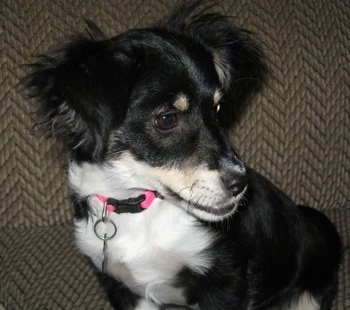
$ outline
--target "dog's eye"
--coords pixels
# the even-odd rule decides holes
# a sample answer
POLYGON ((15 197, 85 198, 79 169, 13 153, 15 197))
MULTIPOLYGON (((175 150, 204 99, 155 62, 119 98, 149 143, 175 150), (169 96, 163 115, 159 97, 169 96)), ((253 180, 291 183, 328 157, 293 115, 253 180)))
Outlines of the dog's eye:
POLYGON ((169 130, 173 128, 177 125, 177 114, 165 114, 158 116, 155 120, 155 124, 158 129, 166 131, 167 130, 169 130))

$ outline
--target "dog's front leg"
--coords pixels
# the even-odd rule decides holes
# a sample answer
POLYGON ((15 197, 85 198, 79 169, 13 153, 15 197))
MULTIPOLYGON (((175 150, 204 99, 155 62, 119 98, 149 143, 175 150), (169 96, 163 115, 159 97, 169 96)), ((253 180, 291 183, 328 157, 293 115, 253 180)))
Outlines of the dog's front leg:
POLYGON ((145 299, 141 299, 138 304, 135 310, 191 310, 193 309, 185 306, 167 305, 158 306, 151 302, 145 299))
POLYGON ((135 310, 158 310, 160 309, 157 305, 152 302, 145 299, 140 299, 138 302, 136 307, 135 310))
POLYGON ((109 300, 114 309, 119 310, 189 310, 193 309, 185 306, 168 305, 164 305, 160 306, 151 301, 141 297, 133 292, 128 288, 120 282, 109 275, 98 272, 97 274, 100 282, 105 289, 109 300))
POLYGON ((164 305, 166 306, 161 306, 159 310, 192 310, 194 309, 184 306, 168 305, 164 305))
POLYGON ((134 293, 128 288, 120 282, 112 277, 104 273, 96 272, 99 280, 106 292, 109 300, 114 309, 121 310, 159 310, 159 307, 155 304, 145 299, 134 293))
MULTIPOLYGON (((193 309, 184 306, 168 305, 158 306, 154 303, 145 299, 139 299, 136 308, 130 308, 133 310, 191 310, 193 309)), ((118 309, 120 308, 116 308, 114 309, 118 309)))

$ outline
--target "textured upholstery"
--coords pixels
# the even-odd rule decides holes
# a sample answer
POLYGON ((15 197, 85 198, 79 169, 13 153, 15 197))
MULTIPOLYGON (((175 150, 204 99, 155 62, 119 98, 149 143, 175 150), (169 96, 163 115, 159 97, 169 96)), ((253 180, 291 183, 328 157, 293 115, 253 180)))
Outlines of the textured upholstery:
MULTIPOLYGON (((86 260, 75 250, 71 223, 72 213, 63 165, 67 157, 62 146, 54 140, 47 140, 32 133, 34 105, 18 92, 17 84, 27 70, 22 65, 33 61, 32 55, 45 52, 52 44, 76 32, 84 31, 84 18, 93 20, 110 36, 132 27, 144 27, 159 19, 174 6, 176 0, 81 0, 77 1, 61 0, 2 0, 0 4, 0 221, 0 309, 110 309, 107 300, 86 260)), ((334 303, 334 309, 350 309, 350 77, 350 3, 344 0, 292 1, 250 0, 226 0, 220 2, 214 9, 233 17, 234 23, 252 31, 263 46, 270 69, 269 80, 260 95, 256 96, 232 131, 232 139, 244 160, 289 194, 296 202, 310 205, 325 212, 337 226, 343 240, 345 253, 340 275, 338 296, 334 303)))

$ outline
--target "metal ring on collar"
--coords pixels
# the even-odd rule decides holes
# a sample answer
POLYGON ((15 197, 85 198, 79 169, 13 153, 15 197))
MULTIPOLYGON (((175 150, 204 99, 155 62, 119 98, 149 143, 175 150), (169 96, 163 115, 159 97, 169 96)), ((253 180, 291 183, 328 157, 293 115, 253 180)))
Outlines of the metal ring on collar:
POLYGON ((116 234, 117 232, 117 228, 115 224, 112 220, 108 218, 103 218, 105 219, 101 219, 97 220, 94 226, 94 232, 96 236, 100 239, 104 241, 112 239, 116 234), (111 224, 113 228, 113 232, 111 235, 107 235, 106 233, 103 235, 99 234, 97 230, 97 227, 102 223, 107 225, 109 223, 111 224))

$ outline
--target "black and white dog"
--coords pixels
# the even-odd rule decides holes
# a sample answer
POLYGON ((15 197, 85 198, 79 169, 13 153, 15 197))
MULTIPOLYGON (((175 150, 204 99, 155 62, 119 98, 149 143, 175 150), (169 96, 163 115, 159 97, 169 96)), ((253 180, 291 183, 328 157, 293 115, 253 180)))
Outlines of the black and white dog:
POLYGON ((38 127, 65 141, 72 156, 68 164, 69 181, 74 193, 76 244, 100 271, 110 299, 115 309, 151 310, 172 308, 209 310, 264 309, 330 309, 337 287, 337 274, 341 253, 340 241, 333 225, 320 213, 310 208, 296 205, 263 177, 245 165, 231 145, 225 133, 249 95, 258 88, 266 70, 260 49, 247 32, 231 25, 229 18, 213 13, 194 13, 201 0, 182 7, 154 28, 131 30, 108 39, 94 24, 89 22, 90 38, 79 37, 54 49, 34 64, 32 73, 25 78, 25 85, 40 104, 39 111, 44 118, 38 127))

